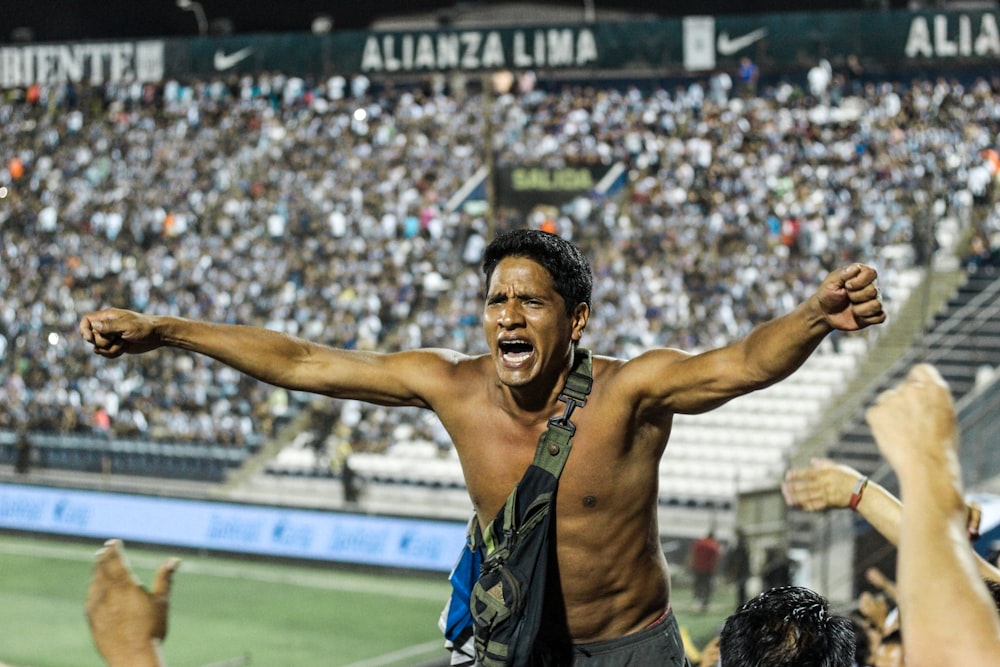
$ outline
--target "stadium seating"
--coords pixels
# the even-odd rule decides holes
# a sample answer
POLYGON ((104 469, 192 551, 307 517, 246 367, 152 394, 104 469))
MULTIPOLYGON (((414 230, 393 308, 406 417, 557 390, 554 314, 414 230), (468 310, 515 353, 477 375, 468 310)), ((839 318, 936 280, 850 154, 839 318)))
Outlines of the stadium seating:
MULTIPOLYGON (((0 454, 13 454, 7 443, 18 425, 29 423, 39 466, 130 474, 222 481, 313 405, 302 398, 248 380, 205 360, 177 353, 96 364, 73 333, 79 313, 109 303, 157 312, 262 325, 342 346, 374 350, 433 344, 480 354, 478 268, 462 252, 487 232, 484 219, 460 209, 446 214, 438 205, 482 169, 480 98, 429 98, 404 88, 369 93, 381 116, 363 133, 344 120, 359 100, 330 101, 321 129, 301 122, 305 101, 278 108, 246 91, 220 103, 193 86, 185 94, 145 106, 109 99, 117 126, 84 114, 79 135, 67 134, 33 170, 35 180, 12 183, 21 227, 7 227, 6 247, 32 260, 0 265, 0 285, 20 285, 11 295, 7 313, 26 313, 23 323, 1 312, 0 398, 8 409, 0 417, 0 454), (110 126, 129 139, 121 169, 103 173, 99 152, 110 126), (286 174, 267 173, 282 136, 298 151, 286 174), (111 410, 111 432, 96 434, 91 420, 95 407, 111 410), (64 188, 70 204, 52 205, 45 182, 64 188), (199 105, 220 109, 190 126, 186 120, 199 105), (61 180, 80 160, 94 162, 88 173, 61 180), (186 164, 188 169, 166 168, 161 160, 186 164)), ((501 160, 542 160, 525 138, 551 131, 551 144, 585 158, 610 154, 633 165, 627 185, 617 197, 556 211, 555 226, 583 247, 595 265, 595 315, 586 334, 620 357, 654 344, 704 350, 746 334, 752 323, 785 312, 841 260, 874 263, 890 309, 901 305, 922 276, 912 238, 915 221, 927 208, 908 187, 925 164, 914 157, 945 155, 967 167, 979 158, 975 132, 959 132, 932 112, 940 95, 961 101, 968 90, 985 100, 997 97, 988 87, 913 81, 905 102, 924 125, 911 130, 909 152, 893 151, 896 128, 881 106, 896 84, 872 87, 851 101, 852 117, 807 137, 784 122, 789 108, 805 101, 764 88, 753 105, 695 106, 696 88, 602 89, 590 146, 552 122, 552 109, 592 109, 581 90, 543 85, 534 95, 497 99, 511 144, 501 160), (679 129, 706 117, 718 125, 712 170, 696 174, 679 129), (761 163, 740 128, 752 124, 770 128, 777 163, 761 163), (855 145, 858 122, 865 124, 867 145, 855 145), (852 160, 822 149, 849 146, 852 160), (713 192, 740 192, 743 197, 702 197, 713 192)), ((868 352, 868 335, 836 337, 787 380, 704 415, 679 416, 660 470, 663 506, 702 509, 730 506, 739 490, 780 477, 790 453, 854 374, 868 352)), ((321 427, 293 435, 243 491, 279 484, 289 502, 306 502, 289 490, 298 481, 315 497, 316 482, 339 483, 333 442, 348 442, 351 462, 366 485, 366 503, 396 512, 435 510, 429 492, 446 492, 464 512, 462 470, 441 434, 425 423, 402 439, 396 431, 413 413, 336 405, 321 427)), ((0 142, 6 153, 20 153, 79 110, 55 107, 52 115, 11 98, 1 103, 10 120, 0 142)), ((943 169, 926 197, 946 203, 942 211, 940 252, 954 253, 969 213, 962 169, 943 169)), ((982 349, 963 347, 955 334, 948 363, 976 363, 982 349)), ((499 227, 540 223, 531 213, 500 211, 499 227)), ((984 123, 966 110, 962 128, 984 123)))

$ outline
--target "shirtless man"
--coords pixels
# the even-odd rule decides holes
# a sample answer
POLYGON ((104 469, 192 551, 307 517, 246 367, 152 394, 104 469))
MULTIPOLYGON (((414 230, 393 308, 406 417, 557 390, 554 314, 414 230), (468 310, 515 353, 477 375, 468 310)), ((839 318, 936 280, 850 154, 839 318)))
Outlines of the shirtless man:
MULTIPOLYGON (((556 509, 557 562, 564 616, 544 625, 563 628, 562 644, 574 653, 574 665, 646 664, 651 644, 657 647, 657 664, 684 665, 684 655, 671 611, 668 567, 660 547, 657 515, 659 463, 670 434, 673 415, 705 412, 751 391, 771 385, 795 371, 832 330, 854 331, 886 320, 873 268, 854 264, 828 274, 814 295, 789 313, 757 327, 746 338, 719 349, 694 355, 674 349, 654 349, 630 360, 594 355, 593 388, 586 406, 572 415, 577 428, 572 451, 561 477, 556 509)), ((104 357, 143 353, 166 345, 204 354, 262 381, 290 389, 393 406, 415 406, 435 411, 454 442, 478 519, 484 528, 494 517, 534 457, 537 440, 551 418, 562 415, 565 406, 558 400, 591 312, 591 270, 580 250, 557 236, 539 231, 522 230, 501 235, 485 251, 483 265, 487 288, 482 327, 491 353, 475 357, 437 348, 387 353, 335 349, 259 328, 150 316, 112 308, 83 316, 79 332, 104 357)))

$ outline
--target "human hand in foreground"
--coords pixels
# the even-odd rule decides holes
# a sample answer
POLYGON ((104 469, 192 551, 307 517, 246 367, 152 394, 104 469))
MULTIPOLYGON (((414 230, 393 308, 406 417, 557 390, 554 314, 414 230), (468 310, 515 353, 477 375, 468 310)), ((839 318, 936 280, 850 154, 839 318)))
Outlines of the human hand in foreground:
POLYGON ((169 593, 173 574, 180 562, 178 558, 169 558, 161 564, 154 578, 152 589, 147 591, 132 572, 124 555, 122 540, 112 538, 98 551, 85 605, 86 614, 94 642, 102 656, 110 667, 157 667, 163 664, 159 645, 165 637, 167 628, 169 593))
POLYGON ((88 314, 83 317, 79 326, 79 331, 84 340, 92 345, 95 353, 108 358, 115 358, 124 354, 140 354, 160 347, 162 343, 153 325, 153 318, 142 314, 120 309, 111 308, 88 314))
POLYGON ((844 508, 849 507, 852 493, 858 481, 862 477, 861 473, 848 466, 836 463, 828 459, 820 458, 811 460, 811 467, 791 469, 787 472, 781 488, 786 504, 808 511, 819 511, 831 508, 844 508))
POLYGON ((719 646, 719 637, 715 635, 706 645, 702 652, 699 667, 716 667, 719 663, 721 656, 719 646))
POLYGON ((890 579, 878 568, 873 566, 866 569, 864 573, 865 580, 877 589, 894 599, 896 598, 897 594, 896 586, 895 582, 890 579))
POLYGON ((872 627, 881 629, 893 606, 883 593, 874 594, 869 591, 862 591, 858 598, 858 611, 872 627))
POLYGON ((935 368, 928 364, 918 364, 911 369, 905 378, 893 388, 882 392, 877 398, 875 404, 866 411, 866 418, 879 449, 898 475, 903 475, 912 470, 936 470, 958 478, 957 463, 958 433, 956 412, 948 385, 935 368))
POLYGON ((877 272, 871 267, 861 264, 853 264, 828 274, 817 292, 818 305, 826 318, 829 325, 835 329, 845 331, 856 331, 874 324, 884 322, 887 316, 884 310, 880 290, 877 284, 877 272))

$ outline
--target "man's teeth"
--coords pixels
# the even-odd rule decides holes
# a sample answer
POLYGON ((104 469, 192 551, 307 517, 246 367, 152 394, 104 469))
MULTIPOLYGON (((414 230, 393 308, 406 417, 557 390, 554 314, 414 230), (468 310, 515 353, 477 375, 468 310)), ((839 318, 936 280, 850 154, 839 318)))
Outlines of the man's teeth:
POLYGON ((514 362, 522 361, 528 358, 533 352, 533 346, 522 341, 506 341, 501 343, 500 350, 503 357, 509 361, 514 362))

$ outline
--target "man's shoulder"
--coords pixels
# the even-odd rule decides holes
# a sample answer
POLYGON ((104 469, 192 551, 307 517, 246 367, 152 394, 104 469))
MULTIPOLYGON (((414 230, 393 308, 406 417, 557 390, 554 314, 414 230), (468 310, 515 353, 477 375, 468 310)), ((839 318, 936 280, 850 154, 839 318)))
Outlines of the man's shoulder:
POLYGON ((662 373, 666 369, 693 356, 691 353, 672 348, 653 348, 629 358, 622 358, 593 354, 593 367, 595 383, 609 381, 634 379, 641 382, 650 377, 655 377, 661 382, 663 378, 662 373))
POLYGON ((432 365, 439 365, 443 367, 465 368, 479 363, 484 355, 470 355, 451 349, 445 348, 423 347, 394 353, 394 356, 405 357, 417 360, 422 364, 432 365))
POLYGON ((484 386, 485 382, 481 381, 489 370, 488 357, 467 355, 453 350, 442 348, 418 348, 390 354, 392 366, 398 371, 401 381, 405 382, 435 410, 442 408, 447 402, 469 397, 478 392, 476 388, 484 386))
POLYGON ((422 348, 404 353, 417 361, 417 366, 422 372, 442 378, 449 377, 459 380, 464 380, 474 375, 488 372, 490 368, 490 357, 486 355, 469 355, 445 348, 422 348))
POLYGON ((613 374, 630 364, 630 360, 606 355, 600 355, 596 352, 592 352, 592 365, 595 378, 600 374, 613 374))

